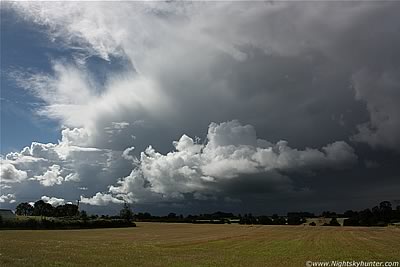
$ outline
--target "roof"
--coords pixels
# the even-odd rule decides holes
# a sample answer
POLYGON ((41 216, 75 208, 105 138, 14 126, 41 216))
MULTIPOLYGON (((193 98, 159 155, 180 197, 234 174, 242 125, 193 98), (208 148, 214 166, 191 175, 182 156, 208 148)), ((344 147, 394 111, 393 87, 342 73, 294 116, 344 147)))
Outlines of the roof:
POLYGON ((7 219, 16 218, 16 216, 13 212, 12 210, 8 209, 0 209, 0 215, 3 219, 7 219))
POLYGON ((8 209, 0 209, 0 212, 9 212, 13 213, 12 210, 8 209))

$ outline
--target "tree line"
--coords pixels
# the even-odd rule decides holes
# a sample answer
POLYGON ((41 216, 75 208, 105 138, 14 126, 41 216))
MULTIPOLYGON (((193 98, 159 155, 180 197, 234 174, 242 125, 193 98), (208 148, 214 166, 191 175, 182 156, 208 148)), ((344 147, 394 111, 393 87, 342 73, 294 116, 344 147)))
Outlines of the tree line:
POLYGON ((45 202, 42 200, 37 200, 32 207, 32 205, 26 202, 18 204, 16 208, 16 214, 26 216, 35 216, 58 217, 70 217, 79 215, 79 210, 78 206, 73 204, 69 204, 59 205, 55 207, 50 204, 45 202))
MULTIPOLYGON (((263 215, 253 215, 250 213, 234 215, 233 213, 217 212, 209 214, 191 215, 186 216, 170 213, 166 216, 154 216, 147 212, 140 212, 134 215, 135 221, 152 222, 197 223, 235 223, 251 225, 253 224, 264 225, 297 225, 306 224, 308 218, 319 218, 317 217, 329 218, 329 221, 323 224, 325 226, 341 226, 337 219, 340 218, 345 218, 343 222, 343 226, 386 226, 391 223, 395 223, 400 222, 400 205, 393 209, 390 201, 382 201, 380 204, 372 208, 359 211, 348 210, 342 214, 330 211, 324 211, 318 215, 308 212, 289 212, 286 216, 282 216, 275 214, 271 216, 263 215)), ((308 224, 316 227, 316 222, 312 222, 308 224)))
MULTIPOLYGON (((271 216, 262 215, 260 216, 256 216, 251 213, 240 215, 242 214, 235 215, 232 213, 219 212, 208 214, 191 215, 185 216, 181 215, 177 215, 174 213, 170 213, 166 216, 154 216, 147 212, 142 213, 140 212, 134 215, 135 221, 150 222, 160 222, 183 223, 194 223, 199 224, 204 223, 221 224, 228 223, 226 224, 236 223, 249 225, 253 224, 266 225, 299 225, 305 223, 306 219, 305 215, 310 213, 288 213, 288 216, 281 216, 274 214, 271 216)), ((314 217, 313 213, 311 217, 314 217)))
POLYGON ((133 212, 129 204, 125 203, 122 208, 119 215, 115 216, 100 217, 96 216, 88 216, 85 210, 79 211, 78 205, 70 204, 59 205, 55 207, 50 204, 45 202, 42 200, 38 200, 32 205, 26 202, 18 204, 16 208, 16 214, 21 216, 14 220, 3 220, 0 215, 0 228, 5 229, 70 229, 93 228, 107 228, 130 227, 137 226, 133 221, 133 212))
POLYGON ((385 226, 392 223, 400 222, 400 205, 393 209, 390 201, 384 201, 371 209, 367 209, 357 212, 350 210, 344 213, 344 216, 348 218, 344 220, 344 226, 385 226))
MULTIPOLYGON (((118 220, 129 224, 133 221, 152 222, 196 223, 212 223, 216 224, 231 223, 236 223, 250 225, 254 224, 265 225, 299 225, 307 223, 307 219, 320 217, 329 218, 329 221, 323 225, 328 226, 341 226, 336 218, 345 218, 343 222, 343 226, 385 226, 391 223, 400 222, 400 205, 393 209, 391 202, 387 201, 383 201, 378 205, 372 208, 359 211, 355 211, 349 210, 341 214, 329 211, 325 211, 317 216, 313 213, 307 212, 290 212, 285 216, 274 214, 272 216, 262 215, 254 215, 250 213, 236 215, 232 213, 218 212, 208 214, 190 215, 184 216, 171 213, 165 216, 156 216, 152 215, 148 212, 141 212, 134 214, 128 203, 125 203, 118 215, 111 216, 107 215, 92 215, 88 216, 85 210, 79 211, 79 206, 72 204, 68 204, 60 205, 55 207, 50 204, 40 200, 31 205, 28 203, 20 203, 16 209, 16 214, 27 216, 42 216, 56 218, 62 218, 70 223, 72 219, 79 221, 86 225, 98 223, 106 225, 105 221, 110 221, 122 225, 118 220)), ((315 226, 316 222, 312 222, 308 225, 315 226)))

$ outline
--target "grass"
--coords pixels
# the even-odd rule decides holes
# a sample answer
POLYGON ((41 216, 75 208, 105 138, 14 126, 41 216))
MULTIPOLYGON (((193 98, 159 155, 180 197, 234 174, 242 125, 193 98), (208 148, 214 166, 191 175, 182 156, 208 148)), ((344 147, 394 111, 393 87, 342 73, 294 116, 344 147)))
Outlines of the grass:
POLYGON ((134 228, 79 230, 14 230, 0 231, 0 266, 164 266, 305 266, 306 260, 319 261, 342 260, 371 261, 400 261, 400 228, 391 227, 383 228, 343 227, 274 226, 216 225, 171 224, 151 223, 138 223, 138 227, 134 228))

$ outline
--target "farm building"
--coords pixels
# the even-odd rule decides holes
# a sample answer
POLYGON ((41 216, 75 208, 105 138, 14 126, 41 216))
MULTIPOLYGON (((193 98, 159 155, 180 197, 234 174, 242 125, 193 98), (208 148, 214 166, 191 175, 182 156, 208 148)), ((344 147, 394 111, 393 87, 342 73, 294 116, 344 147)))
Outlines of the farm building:
POLYGON ((7 209, 0 209, 0 215, 3 220, 11 220, 16 219, 16 216, 11 210, 7 209))

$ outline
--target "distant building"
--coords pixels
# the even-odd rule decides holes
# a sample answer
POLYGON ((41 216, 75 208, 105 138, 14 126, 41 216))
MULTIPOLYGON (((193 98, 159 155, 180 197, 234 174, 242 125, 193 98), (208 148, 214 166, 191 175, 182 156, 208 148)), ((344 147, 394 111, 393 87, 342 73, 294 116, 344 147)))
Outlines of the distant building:
POLYGON ((0 215, 3 220, 11 220, 16 219, 16 215, 11 211, 13 210, 5 209, 0 209, 0 215))

